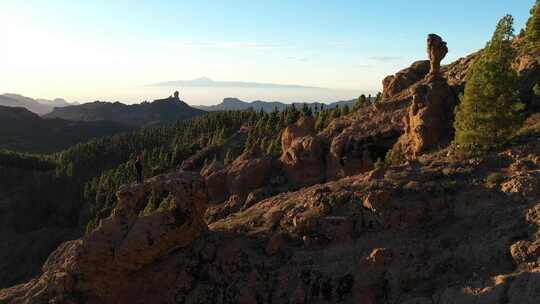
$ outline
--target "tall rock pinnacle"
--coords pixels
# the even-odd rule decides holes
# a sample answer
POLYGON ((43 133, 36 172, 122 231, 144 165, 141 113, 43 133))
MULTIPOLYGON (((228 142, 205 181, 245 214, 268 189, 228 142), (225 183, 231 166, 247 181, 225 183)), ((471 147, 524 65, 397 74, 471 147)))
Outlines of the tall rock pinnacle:
POLYGON ((427 40, 427 50, 430 62, 430 71, 428 77, 439 75, 440 73, 441 62, 448 53, 448 48, 446 42, 439 36, 435 34, 429 34, 427 40))

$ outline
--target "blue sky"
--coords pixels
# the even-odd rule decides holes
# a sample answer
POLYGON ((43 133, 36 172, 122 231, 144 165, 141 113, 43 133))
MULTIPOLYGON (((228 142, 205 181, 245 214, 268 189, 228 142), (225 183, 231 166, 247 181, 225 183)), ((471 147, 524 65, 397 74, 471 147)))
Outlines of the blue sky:
POLYGON ((193 1, 120 1, 0 0, 0 35, 3 39, 0 56, 5 59, 0 76, 0 92, 12 92, 43 98, 64 97, 71 100, 90 101, 97 99, 135 102, 158 97, 166 92, 140 89, 144 84, 206 76, 216 80, 265 82, 316 86, 335 89, 327 92, 262 91, 246 92, 231 90, 222 92, 207 90, 198 92, 185 90, 184 98, 192 103, 216 103, 223 97, 236 95, 243 98, 278 99, 288 101, 303 99, 342 99, 362 92, 371 93, 378 91, 383 77, 409 65, 412 61, 425 58, 425 38, 428 33, 439 33, 448 43, 450 51, 446 63, 483 47, 491 35, 499 18, 508 13, 515 17, 517 31, 523 26, 535 0, 477 0, 429 1, 425 0, 333 1, 306 0, 296 1, 242 1, 238 0, 222 1, 201 0, 193 1))

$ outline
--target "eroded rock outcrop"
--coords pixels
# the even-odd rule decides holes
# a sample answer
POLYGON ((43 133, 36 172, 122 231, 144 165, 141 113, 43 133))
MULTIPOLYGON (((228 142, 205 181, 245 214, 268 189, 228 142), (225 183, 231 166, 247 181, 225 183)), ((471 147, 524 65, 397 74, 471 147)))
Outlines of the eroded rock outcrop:
POLYGON ((122 188, 117 193, 118 203, 111 216, 100 223, 99 227, 79 240, 64 243, 50 255, 43 267, 43 274, 29 283, 17 286, 0 294, 0 302, 15 303, 35 303, 40 301, 50 303, 78 303, 80 294, 84 294, 85 301, 92 303, 129 303, 130 294, 126 292, 130 287, 134 273, 143 269, 172 250, 190 245, 206 228, 203 217, 207 200, 203 181, 198 175, 185 172, 158 176, 136 185, 122 188), (145 198, 151 191, 166 191, 171 193, 174 201, 167 209, 142 217, 138 215, 144 207, 145 198))
POLYGON ((394 97, 408 88, 415 83, 423 79, 429 73, 430 69, 430 61, 426 60, 422 60, 414 63, 408 68, 398 72, 396 75, 391 75, 386 77, 383 81, 383 98, 388 99, 394 97))
POLYGON ((324 148, 323 143, 316 133, 314 128, 315 122, 313 117, 309 116, 305 116, 300 118, 298 122, 286 128, 283 133, 281 138, 282 146, 282 155, 280 159, 289 182, 295 186, 311 185, 320 182, 325 179, 324 164, 324 148))
MULTIPOLYGON (((356 303, 495 303, 506 301, 511 304, 528 303, 537 296, 538 248, 537 233, 530 234, 530 224, 539 225, 539 205, 533 202, 519 204, 495 188, 480 188, 472 182, 490 166, 521 167, 518 161, 540 148, 540 143, 526 151, 511 153, 513 161, 508 165, 504 155, 494 155, 492 165, 472 162, 455 163, 432 156, 421 163, 384 168, 252 202, 250 206, 240 208, 242 200, 232 199, 227 203, 235 212, 209 225, 197 224, 202 210, 196 202, 204 203, 204 184, 197 174, 183 172, 157 178, 119 191, 119 205, 111 217, 103 222, 100 228, 80 240, 65 243, 48 259, 42 276, 26 284, 0 291, 0 301, 12 303, 198 303, 356 303), (182 200, 183 212, 165 211, 143 217, 137 217, 150 189, 171 191, 182 200), (149 234, 154 245, 149 246, 149 234), (185 223, 178 227, 176 221, 185 223)), ((528 171, 538 170, 531 166, 528 171)))
POLYGON ((453 110, 457 102, 457 98, 445 79, 442 76, 440 69, 440 63, 447 53, 448 49, 442 38, 434 34, 428 35, 428 54, 430 58, 431 69, 426 78, 413 86, 409 90, 412 100, 408 110, 408 115, 404 118, 405 126, 404 133, 398 144, 405 156, 411 158, 415 158, 420 154, 433 148, 440 147, 451 139, 452 135, 453 110))
POLYGON ((441 69, 441 62, 447 54, 448 50, 446 42, 439 36, 435 34, 429 34, 427 40, 427 50, 430 62, 430 70, 427 77, 436 77, 440 75, 441 69))
POLYGON ((229 165, 224 168, 217 166, 210 166, 204 170, 203 174, 208 191, 210 201, 214 203, 218 203, 222 202, 232 195, 238 195, 243 201, 252 190, 260 188, 266 185, 270 178, 270 174, 272 169, 272 160, 269 156, 264 156, 258 147, 254 148, 242 154, 229 165))
POLYGON ((435 77, 410 89, 413 96, 412 102, 408 110, 408 114, 405 118, 405 131, 399 143, 402 147, 403 152, 408 156, 414 158, 430 149, 440 147, 447 143, 452 137, 453 109, 458 101, 453 92, 444 79, 435 77))

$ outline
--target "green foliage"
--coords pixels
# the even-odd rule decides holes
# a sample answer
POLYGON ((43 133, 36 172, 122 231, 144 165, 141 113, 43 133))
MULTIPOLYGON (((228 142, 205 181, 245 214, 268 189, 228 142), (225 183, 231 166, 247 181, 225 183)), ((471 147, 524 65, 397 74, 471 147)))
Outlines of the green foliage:
POLYGON ((294 123, 298 120, 300 113, 295 107, 294 104, 290 107, 287 107, 285 111, 284 111, 286 114, 286 124, 289 125, 294 123))
POLYGON ((277 138, 276 138, 272 140, 271 141, 266 150, 266 154, 277 158, 278 157, 281 155, 281 143, 279 139, 277 138))
POLYGON ((310 107, 305 103, 304 103, 302 107, 301 114, 301 115, 306 116, 312 116, 313 114, 313 113, 310 107))
POLYGON ((454 125, 456 132, 455 143, 461 149, 472 151, 483 151, 493 148, 499 147, 505 143, 520 125, 521 119, 520 112, 524 105, 518 102, 516 89, 517 73, 510 67, 515 54, 510 44, 513 37, 513 18, 508 15, 500 20, 492 39, 487 45, 485 50, 479 59, 475 62, 469 75, 461 103, 456 109, 456 117, 454 125))
POLYGON ((399 142, 394 145, 392 149, 387 152, 385 159, 385 163, 392 166, 397 166, 402 164, 406 162, 406 159, 404 154, 402 148, 401 144, 399 142))
POLYGON ((132 130, 132 128, 116 123, 105 121, 86 122, 80 121, 68 121, 57 119, 44 119, 26 109, 13 107, 4 107, 0 106, 0 149, 6 149, 14 151, 32 153, 51 153, 63 150, 75 144, 87 141, 100 136, 108 136, 132 130))
POLYGON ((540 46, 540 0, 537 0, 531 11, 530 10, 531 15, 527 22, 526 29, 525 33, 530 46, 536 47, 540 46))
POLYGON ((350 109, 348 105, 345 105, 341 110, 341 116, 344 116, 349 114, 350 113, 350 109))
POLYGON ((536 95, 534 96, 540 97, 540 84, 536 83, 538 84, 535 84, 533 88, 533 93, 536 95))
MULTIPOLYGON (((202 149, 220 146, 219 160, 230 164, 242 151, 257 145, 270 156, 279 157, 281 153, 280 135, 284 129, 303 115, 316 115, 317 128, 324 129, 334 117, 347 109, 326 109, 322 105, 320 110, 315 113, 303 107, 301 112, 292 106, 282 111, 265 112, 252 110, 238 111, 215 112, 199 117, 166 125, 144 127, 130 132, 91 140, 51 155, 31 155, 4 151, 0 151, 0 190, 7 194, 16 191, 24 202, 19 204, 16 218, 26 220, 22 221, 7 222, 7 226, 28 229, 38 229, 42 227, 78 227, 90 231, 99 225, 100 220, 108 216, 117 204, 116 192, 121 185, 132 183, 136 178, 133 166, 135 156, 144 151, 145 156, 142 163, 144 176, 149 177, 175 170, 186 159, 202 149)), ((139 212, 143 216, 175 206, 173 198, 164 198, 157 194, 153 194, 146 205, 139 212)), ((212 160, 217 155, 212 154, 208 160, 212 160)))
POLYGON ((332 119, 339 118, 341 115, 341 111, 339 107, 340 106, 336 106, 332 111, 331 113, 331 117, 332 119))
POLYGON ((491 186, 494 186, 498 185, 503 182, 505 178, 503 174, 499 172, 494 172, 489 175, 486 180, 487 184, 491 186))
POLYGON ((328 114, 330 113, 326 110, 318 113, 315 125, 316 130, 318 131, 322 131, 327 126, 330 119, 328 114))
POLYGON ((375 163, 374 162, 374 167, 375 169, 379 169, 385 166, 385 165, 384 161, 380 158, 379 157, 375 163))
POLYGON ((378 92, 375 99, 375 102, 378 102, 382 100, 382 93, 380 92, 378 92))
POLYGON ((36 171, 50 171, 56 169, 56 164, 51 160, 47 158, 29 154, 24 153, 20 153, 4 150, 0 150, 0 167, 5 167, 36 171))
POLYGON ((367 99, 366 95, 362 94, 363 95, 360 95, 357 101, 354 106, 353 110, 355 110, 355 111, 359 109, 365 105, 367 104, 367 99))

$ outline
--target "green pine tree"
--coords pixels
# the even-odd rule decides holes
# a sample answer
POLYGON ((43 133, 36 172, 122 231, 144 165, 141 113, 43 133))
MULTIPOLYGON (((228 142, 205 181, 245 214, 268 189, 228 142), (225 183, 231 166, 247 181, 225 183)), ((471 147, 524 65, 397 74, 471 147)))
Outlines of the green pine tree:
POLYGON ((527 22, 526 29, 526 35, 527 39, 532 46, 536 46, 540 45, 540 0, 537 0, 535 4, 531 10, 531 15, 527 22))
POLYGON ((359 96, 358 99, 353 108, 354 110, 358 110, 359 109, 366 104, 367 100, 366 95, 363 94, 359 96))
POLYGON ((475 63, 469 75, 461 103, 456 109, 456 117, 454 125, 456 130, 455 143, 462 149, 472 151, 484 151, 494 147, 499 147, 504 144, 519 126, 520 120, 520 111, 524 106, 518 102, 516 91, 517 74, 511 67, 514 55, 511 43, 513 36, 513 16, 507 15, 500 20, 492 39, 487 45, 481 57, 475 63))
POLYGON ((380 92, 378 92, 375 98, 375 102, 378 102, 382 100, 382 93, 380 92))
POLYGON ((341 115, 344 116, 350 113, 350 109, 348 105, 345 105, 341 110, 341 115))

